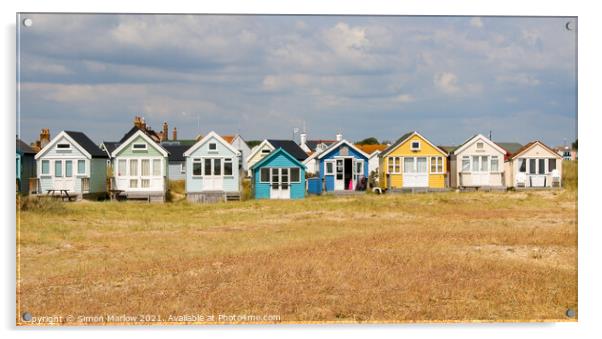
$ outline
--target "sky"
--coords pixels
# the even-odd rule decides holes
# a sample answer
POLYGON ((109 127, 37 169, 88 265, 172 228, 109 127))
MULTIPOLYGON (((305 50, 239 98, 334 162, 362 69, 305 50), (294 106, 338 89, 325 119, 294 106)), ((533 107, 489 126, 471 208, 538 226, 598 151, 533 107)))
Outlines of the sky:
POLYGON ((576 44, 576 18, 515 17, 312 16, 22 14, 19 20, 32 19, 30 28, 20 24, 18 32, 18 134, 28 143, 37 139, 41 128, 49 128, 53 137, 63 130, 82 131, 96 142, 119 140, 131 127, 134 116, 141 115, 152 128, 159 131, 164 120, 178 129, 178 138, 190 139, 213 130, 221 134, 241 134, 246 140, 292 138, 294 129, 306 130, 309 139, 333 139, 338 132, 351 142, 371 137, 392 142, 408 131, 417 131, 437 145, 458 145, 476 133, 488 135, 491 130, 493 140, 526 143, 536 139, 555 147, 575 140, 577 119, 576 44))

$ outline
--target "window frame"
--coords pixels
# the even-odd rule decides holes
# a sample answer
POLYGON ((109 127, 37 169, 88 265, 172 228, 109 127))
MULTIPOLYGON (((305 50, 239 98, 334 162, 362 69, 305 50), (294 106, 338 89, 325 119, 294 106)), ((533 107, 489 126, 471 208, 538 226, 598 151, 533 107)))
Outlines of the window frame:
POLYGON ((444 174, 444 161, 443 156, 433 156, 428 158, 430 158, 429 174, 444 174), (433 159, 434 161, 435 167, 435 171, 432 171, 433 167, 433 159))
POLYGON ((215 142, 211 142, 209 143, 208 144, 208 150, 211 151, 217 151, 217 143, 215 142))
POLYGON ((548 173, 552 173, 552 171, 557 169, 556 162, 557 159, 553 158, 548 158, 547 160, 548 165, 547 170, 548 168, 548 173), (554 169, 549 169, 553 166, 550 166, 550 164, 554 164, 554 169))
POLYGON ((461 172, 464 173, 469 173, 473 172, 471 170, 471 157, 468 155, 464 155, 461 159, 461 172), (464 161, 467 161, 468 165, 468 169, 466 170, 464 170, 464 161))
POLYGON ((132 152, 143 152, 148 150, 148 145, 145 143, 133 143, 132 146, 132 152), (142 147, 135 147, 137 146, 144 146, 142 147))
POLYGON ((419 151, 421 148, 421 144, 420 140, 414 140, 410 142, 410 150, 413 151, 419 151), (417 144, 417 146, 416 147, 413 145, 417 144))
POLYGON ((50 170, 50 160, 46 159, 42 159, 41 162, 40 175, 51 175, 50 170), (46 170, 46 172, 44 172, 44 164, 46 164, 47 165, 46 170))
POLYGON ((70 143, 57 143, 56 145, 56 149, 59 150, 71 150, 72 148, 70 143), (65 147, 60 147, 62 146, 67 146, 65 147))
POLYGON ((62 178, 63 176, 63 161, 62 159, 60 160, 54 160, 54 170, 53 177, 57 177, 62 178), (59 164, 59 174, 61 175, 57 175, 57 164, 59 164))
POLYGON ((336 171, 335 168, 336 164, 334 160, 328 160, 324 161, 324 175, 335 175, 336 171), (329 173, 328 168, 328 164, 331 164, 331 170, 329 173))
POLYGON ((501 173, 500 168, 499 156, 491 156, 490 159, 490 173, 501 173), (494 172, 493 168, 494 160, 495 158, 495 161, 497 169, 494 172))
POLYGON ((192 172, 191 176, 194 178, 201 177, 204 175, 204 158, 193 158, 192 163, 192 172), (200 168, 200 174, 195 174, 195 165, 198 165, 200 168))
POLYGON ((85 175, 86 173, 86 161, 83 159, 78 159, 77 162, 77 175, 85 175), (80 172, 80 164, 83 163, 83 170, 84 171, 80 172))
POLYGON ((229 176, 234 176, 234 170, 233 159, 231 158, 223 158, 222 170, 223 174, 221 175, 231 177, 229 176), (226 171, 226 165, 229 164, 230 166, 230 174, 227 174, 226 171))
POLYGON ((270 183, 271 171, 269 167, 262 167, 261 169, 260 167, 259 179, 259 183, 270 183), (267 172, 267 181, 263 180, 264 179, 263 177, 264 171, 267 172))
POLYGON ((289 182, 292 183, 300 183, 301 181, 301 169, 298 167, 293 167, 289 168, 289 182), (296 181, 293 181, 293 170, 296 170, 298 173, 298 177, 296 181))

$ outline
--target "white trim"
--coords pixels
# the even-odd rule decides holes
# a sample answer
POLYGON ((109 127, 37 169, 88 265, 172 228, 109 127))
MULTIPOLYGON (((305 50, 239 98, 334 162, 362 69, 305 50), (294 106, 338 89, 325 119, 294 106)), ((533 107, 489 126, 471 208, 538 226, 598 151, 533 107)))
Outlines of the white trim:
MULTIPOLYGON (((209 133, 191 147, 183 154, 186 157, 190 157, 193 152, 194 152, 204 144, 212 138, 214 138, 235 154, 236 156, 240 155, 240 151, 235 148, 234 146, 227 142, 220 136, 214 131, 210 131, 209 133)), ((213 151, 217 151, 217 147, 216 150, 210 150, 213 151)))
POLYGON ((118 147, 111 153, 111 158, 115 158, 119 152, 120 152, 132 142, 136 137, 140 136, 157 150, 166 158, 170 153, 152 139, 145 133, 141 130, 139 130, 131 136, 118 147))
POLYGON ((250 154, 244 161, 248 163, 250 159, 252 159, 263 147, 267 145, 270 149, 271 147, 271 151, 274 151, 274 146, 269 143, 267 139, 264 139, 261 143, 252 150, 250 154))
POLYGON ((58 135, 39 152, 34 156, 35 161, 36 160, 43 156, 49 150, 63 137, 65 138, 73 145, 83 154, 89 159, 93 158, 92 157, 88 152, 64 131, 61 131, 58 135))
POLYGON ((141 151, 147 151, 148 149, 148 144, 146 143, 133 143, 132 146, 132 152, 141 151), (142 148, 136 147, 134 147, 138 145, 142 145, 143 146, 142 148))
POLYGON ((318 159, 322 159, 323 157, 339 147, 340 146, 344 144, 352 148, 367 159, 369 159, 369 155, 364 152, 356 147, 356 146, 344 139, 343 139, 338 142, 323 151, 318 155, 318 159))
POLYGON ((460 147, 452 152, 457 155, 476 142, 480 139, 482 141, 486 143, 504 155, 506 154, 506 150, 505 150, 495 143, 488 138, 481 134, 477 134, 464 142, 461 147, 460 147))
POLYGON ((420 151, 421 149, 421 144, 420 140, 414 140, 410 142, 410 150, 413 151, 420 151), (417 145, 417 147, 414 147, 415 142, 417 145))

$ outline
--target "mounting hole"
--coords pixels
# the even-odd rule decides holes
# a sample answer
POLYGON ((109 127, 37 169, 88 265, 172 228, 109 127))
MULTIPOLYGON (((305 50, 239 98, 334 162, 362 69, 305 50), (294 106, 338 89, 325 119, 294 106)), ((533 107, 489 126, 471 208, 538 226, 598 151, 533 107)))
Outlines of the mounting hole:
POLYGON ((28 18, 25 18, 23 21, 23 25, 26 27, 30 27, 34 24, 33 23, 32 19, 28 18))
POLYGON ((22 315, 22 319, 25 321, 30 321, 32 320, 32 316, 31 313, 27 312, 24 312, 22 315))
POLYGON ((575 317, 576 314, 574 310, 572 309, 567 309, 565 313, 567 317, 571 318, 575 317))

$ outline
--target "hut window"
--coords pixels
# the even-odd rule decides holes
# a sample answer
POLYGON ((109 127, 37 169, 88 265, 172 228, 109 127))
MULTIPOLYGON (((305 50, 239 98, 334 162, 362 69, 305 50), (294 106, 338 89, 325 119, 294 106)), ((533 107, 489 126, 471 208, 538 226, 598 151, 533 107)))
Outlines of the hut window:
POLYGON ((395 159, 394 168, 394 173, 401 173, 401 157, 397 157, 393 159, 395 159))
POLYGON ((551 172, 555 170, 556 168, 556 159, 550 158, 552 159, 548 159, 548 172, 551 172))
POLYGON ((77 173, 80 174, 85 174, 85 160, 78 160, 78 162, 77 167, 78 165, 77 173))
POLYGON ((150 160, 148 159, 142 159, 141 162, 141 176, 150 176, 150 160))
POLYGON ((470 172, 470 157, 468 156, 463 156, 462 159, 462 172, 470 172))
POLYGON ((131 159, 130 161, 129 172, 130 176, 137 176, 138 174, 138 160, 136 159, 131 159))
POLYGON ((482 142, 478 142, 480 143, 477 143, 477 149, 483 149, 484 145, 482 142))
POLYGON ((263 154, 267 154, 271 152, 270 151, 269 149, 262 149, 261 153, 263 154))
POLYGON ((142 151, 147 150, 147 144, 143 143, 135 143, 137 144, 133 144, 132 147, 134 151, 142 151))
POLYGON ((212 174, 211 165, 211 159, 209 158, 205 158, 204 161, 204 175, 210 175, 212 174))
POLYGON ((499 170, 499 160, 497 156, 492 156, 491 161, 491 172, 498 172, 499 170))
POLYGON ((488 170, 488 157, 486 156, 481 156, 481 161, 480 168, 481 172, 487 172, 488 170))
POLYGON ((124 159, 118 161, 118 176, 125 176, 126 174, 126 160, 124 159))
POLYGON ((472 159, 472 171, 474 172, 478 172, 479 170, 479 156, 473 156, 472 159))
POLYGON ((232 159, 228 158, 229 159, 224 159, 224 175, 232 175, 233 171, 232 164, 232 159))
POLYGON ((536 159, 529 159, 529 173, 531 174, 535 174, 536 172, 536 159))
POLYGON ((42 164, 41 173, 44 174, 49 174, 49 160, 42 160, 42 164))
POLYGON ((213 159, 214 164, 213 171, 213 175, 220 175, 222 174, 221 167, 221 159, 213 159))
POLYGON ((153 172, 153 176, 161 176, 161 160, 159 159, 153 159, 153 164, 152 168, 153 172))
POLYGON ((519 159, 519 172, 526 173, 526 159, 519 159))
POLYGON ((62 177, 62 162, 61 160, 57 160, 54 162, 55 166, 55 177, 62 177))
POLYGON ((413 173, 415 172, 414 163, 414 159, 416 158, 408 157, 406 158, 404 158, 404 172, 407 173, 413 173))
POLYGON ((216 150, 217 148, 216 143, 209 143, 209 150, 216 150))
POLYGON ((291 182, 300 182, 300 169, 298 168, 291 168, 290 170, 291 182))
POLYGON ((201 159, 195 159, 193 162, 193 175, 196 176, 201 176, 203 167, 202 164, 201 159))
POLYGON ((150 180, 148 179, 142 179, 141 182, 141 188, 149 188, 150 186, 150 180))
POLYGON ((185 163, 181 163, 180 166, 180 171, 183 175, 186 171, 186 168, 185 163))
POLYGON ((415 150, 420 150, 420 142, 418 141, 414 141, 412 142, 411 143, 411 150, 417 151, 415 150))
POLYGON ((138 186, 138 180, 136 179, 131 179, 130 182, 130 188, 137 188, 138 186))
POLYGON ((431 173, 443 173, 443 157, 431 157, 431 173))
POLYGON ((392 157, 388 157, 388 171, 389 173, 393 173, 394 169, 394 159, 396 159, 392 157))
POLYGON ((57 144, 57 148, 60 149, 64 150, 65 149, 70 149, 71 147, 71 145, 67 143, 59 143, 61 144, 57 144))
POLYGON ((545 159, 541 158, 543 159, 538 159, 538 174, 545 174, 545 159))
POLYGON ((261 168, 260 171, 260 182, 265 183, 269 182, 269 180, 270 168, 261 168))
POLYGON ((357 161, 356 164, 356 173, 358 174, 362 174, 363 172, 363 161, 357 161))
POLYGON ((334 173, 334 166, 333 162, 329 161, 324 163, 326 168, 325 171, 325 175, 333 175, 334 173))
POLYGON ((66 160, 65 163, 65 176, 68 177, 72 177, 72 160, 66 160))

